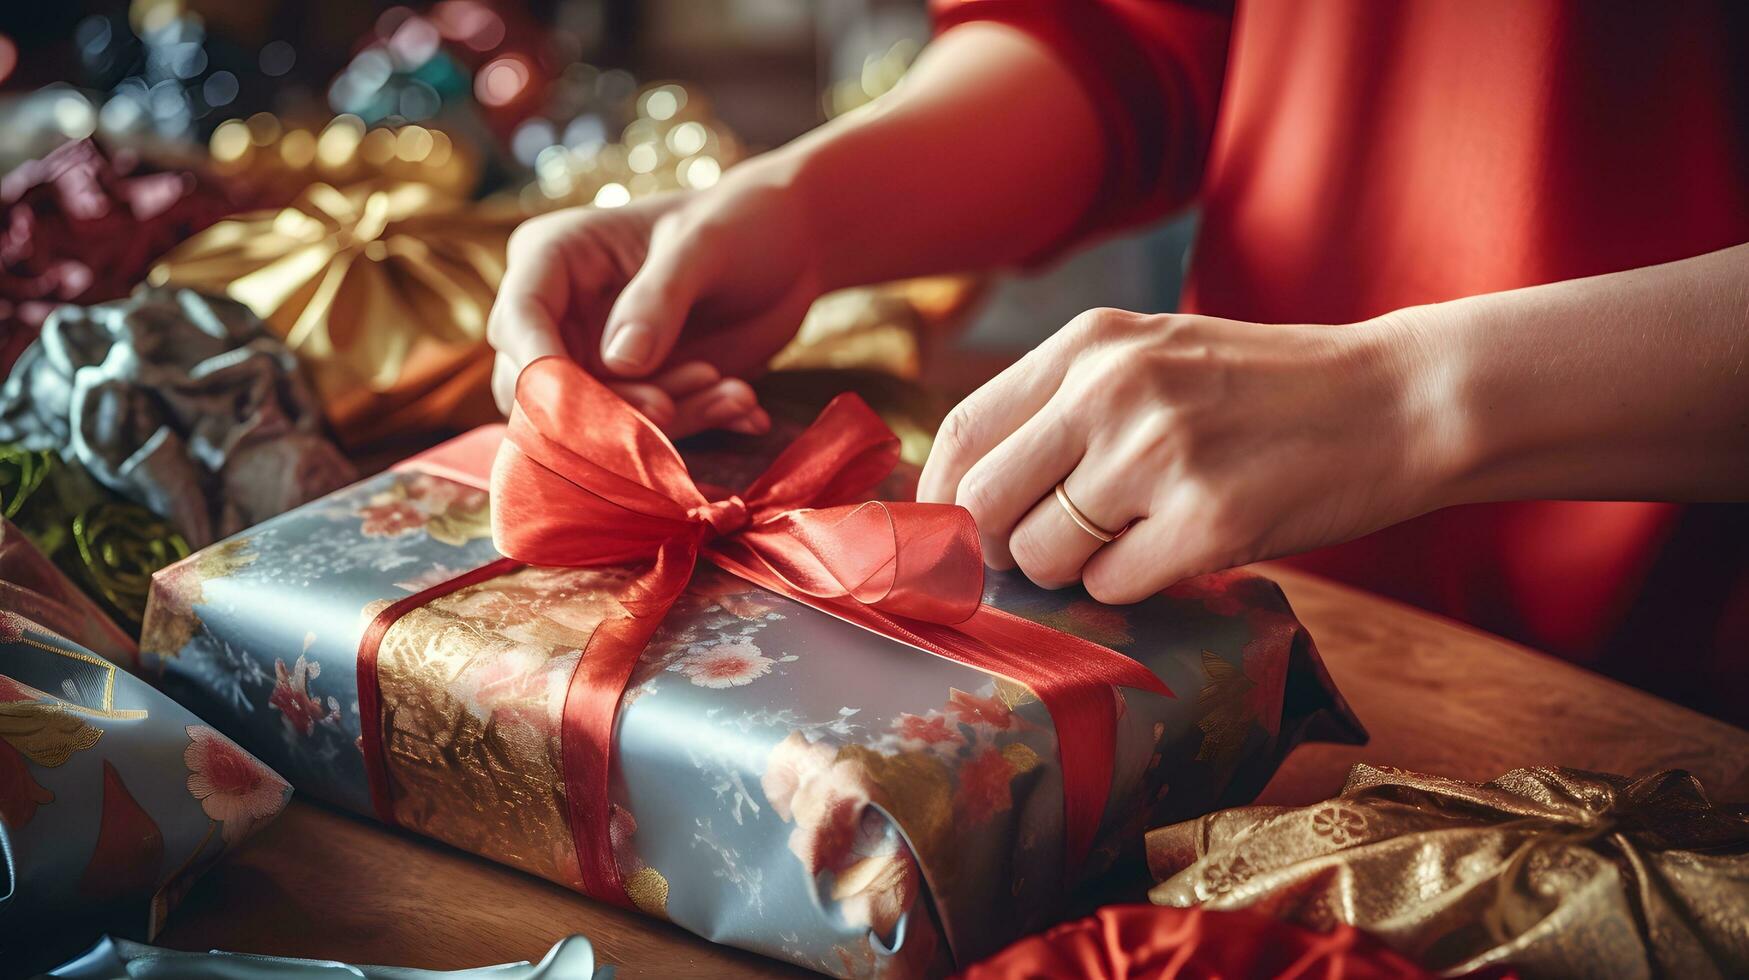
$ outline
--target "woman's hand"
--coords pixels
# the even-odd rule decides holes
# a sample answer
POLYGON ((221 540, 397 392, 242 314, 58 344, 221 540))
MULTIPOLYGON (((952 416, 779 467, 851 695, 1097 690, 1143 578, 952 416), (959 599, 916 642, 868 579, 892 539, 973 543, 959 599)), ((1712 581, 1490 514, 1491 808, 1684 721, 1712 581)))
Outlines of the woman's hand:
POLYGON ((489 320, 489 338, 497 353, 492 386, 500 408, 508 411, 517 374, 533 359, 550 354, 569 354, 610 384, 654 422, 676 436, 715 426, 760 433, 770 425, 743 376, 756 370, 793 335, 810 303, 821 292, 811 261, 814 252, 795 196, 751 162, 710 190, 665 195, 615 209, 573 208, 534 218, 522 224, 511 238, 507 271, 489 320))
POLYGON ((1142 315, 1100 308, 1087 312, 964 401, 944 422, 921 478, 918 499, 962 504, 976 517, 988 563, 999 568, 1018 566, 1041 587, 1056 588, 1081 580, 1094 599, 1117 603, 1137 601, 1189 576, 1346 540, 1439 506, 1432 494, 1442 483, 1442 454, 1416 403, 1428 387, 1411 381, 1413 333, 1391 318, 1347 327, 1261 325, 1189 315, 1142 315), (1108 533, 1128 529, 1109 544, 1077 525, 1053 493, 1058 481, 1084 516, 1108 533))
POLYGON ((936 273, 995 267, 1021 261, 1060 241, 1086 213, 1105 172, 1099 115, 1083 84, 1049 47, 1021 29, 974 22, 951 29, 927 48, 900 87, 866 110, 847 114, 782 147, 735 166, 711 189, 650 199, 617 209, 574 208, 530 220, 512 237, 508 269, 489 323, 490 341, 499 353, 492 382, 500 407, 508 409, 516 376, 529 361, 550 354, 571 354, 673 435, 717 425, 757 432, 769 424, 741 377, 757 369, 793 335, 812 300, 830 289, 936 273))

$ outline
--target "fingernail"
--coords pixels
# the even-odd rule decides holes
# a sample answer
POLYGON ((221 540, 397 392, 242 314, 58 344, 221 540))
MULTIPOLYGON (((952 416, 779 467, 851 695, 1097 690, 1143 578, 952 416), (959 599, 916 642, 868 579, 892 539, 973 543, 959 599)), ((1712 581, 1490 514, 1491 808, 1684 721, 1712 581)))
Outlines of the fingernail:
POLYGON ((728 421, 732 417, 743 416, 749 407, 744 398, 733 393, 725 393, 711 400, 701 412, 701 417, 708 419, 717 424, 728 421))
POLYGON ((610 338, 602 358, 609 366, 624 370, 635 370, 643 367, 653 349, 654 332, 641 324, 629 323, 619 327, 610 338))

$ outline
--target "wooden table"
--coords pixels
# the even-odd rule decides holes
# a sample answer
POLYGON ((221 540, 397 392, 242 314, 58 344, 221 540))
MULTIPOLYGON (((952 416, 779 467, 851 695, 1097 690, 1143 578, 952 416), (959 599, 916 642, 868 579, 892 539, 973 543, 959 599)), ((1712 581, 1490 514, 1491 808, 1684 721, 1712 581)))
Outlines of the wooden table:
MULTIPOLYGON (((1526 764, 1554 764, 1636 775, 1672 766, 1691 769, 1722 800, 1749 800, 1749 733, 1492 636, 1378 597, 1287 569, 1263 567, 1281 583, 1321 650, 1331 674, 1373 736, 1368 747, 1309 745, 1295 751, 1263 794, 1268 802, 1299 804, 1327 797, 1338 789, 1349 766, 1361 760, 1479 781, 1526 764)), ((296 802, 281 819, 207 874, 186 899, 159 942, 172 948, 212 948, 448 969, 539 957, 557 939, 576 931, 589 936, 606 962, 619 964, 622 978, 804 976, 799 970, 691 936, 672 926, 605 907, 528 875, 316 805, 296 802)))

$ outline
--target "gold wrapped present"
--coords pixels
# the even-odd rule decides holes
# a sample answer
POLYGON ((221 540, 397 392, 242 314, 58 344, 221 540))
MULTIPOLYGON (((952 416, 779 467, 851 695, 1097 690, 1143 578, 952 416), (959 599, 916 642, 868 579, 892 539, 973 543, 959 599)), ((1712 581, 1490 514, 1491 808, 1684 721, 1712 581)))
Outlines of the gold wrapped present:
POLYGON ((1147 838, 1150 866, 1161 882, 1150 895, 1157 905, 1252 908, 1319 929, 1341 922, 1361 928, 1436 971, 1453 976, 1496 965, 1509 966, 1525 977, 1701 978, 1749 975, 1749 820, 1740 809, 1713 804, 1695 778, 1677 769, 1637 779, 1565 769, 1520 768, 1482 785, 1358 764, 1337 798, 1305 808, 1240 807, 1152 831, 1147 838))
POLYGON ((516 217, 458 200, 427 183, 377 182, 340 188, 314 183, 283 209, 251 212, 224 220, 184 243, 153 267, 151 283, 188 286, 227 295, 245 304, 270 325, 308 368, 327 418, 343 444, 355 449, 398 437, 470 426, 496 418, 488 387, 491 362, 485 336, 487 318, 504 268, 507 241, 516 217))

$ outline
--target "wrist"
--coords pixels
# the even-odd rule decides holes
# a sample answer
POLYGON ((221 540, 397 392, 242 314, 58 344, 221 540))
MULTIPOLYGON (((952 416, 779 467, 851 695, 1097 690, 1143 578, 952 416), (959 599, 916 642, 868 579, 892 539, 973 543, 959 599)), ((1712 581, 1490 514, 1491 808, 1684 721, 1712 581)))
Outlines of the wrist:
POLYGON ((1461 342, 1460 311, 1445 303, 1399 309, 1362 325, 1379 371, 1386 377, 1389 425, 1394 429, 1394 437, 1386 442, 1399 453, 1401 476, 1408 490, 1410 508, 1417 514, 1486 498, 1478 485, 1490 454, 1473 405, 1468 366, 1461 342))

